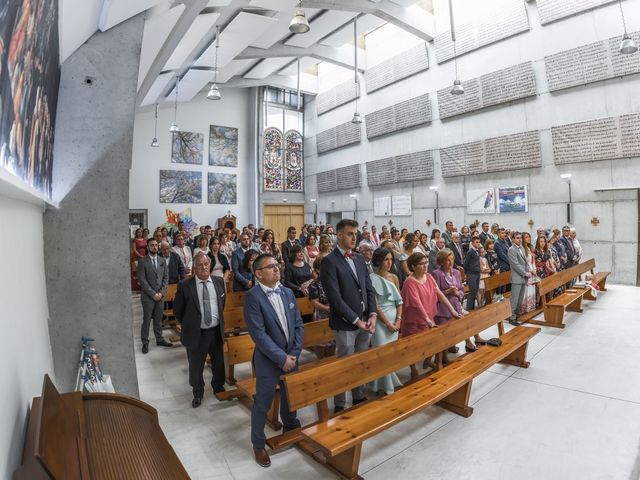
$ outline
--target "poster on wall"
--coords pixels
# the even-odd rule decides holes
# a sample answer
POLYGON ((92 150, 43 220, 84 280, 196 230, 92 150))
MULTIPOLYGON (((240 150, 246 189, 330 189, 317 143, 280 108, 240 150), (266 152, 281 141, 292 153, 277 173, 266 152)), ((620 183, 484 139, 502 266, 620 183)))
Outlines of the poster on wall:
POLYGON ((391 197, 374 197, 374 216, 378 217, 387 216, 391 216, 392 212, 391 197))
POLYGON ((412 205, 411 196, 392 196, 392 212, 394 216, 408 216, 412 215, 412 205))
POLYGON ((172 145, 171 162, 176 163, 202 165, 203 159, 204 135, 200 133, 188 132, 181 131, 172 133, 172 145))
POLYGON ((58 90, 60 79, 58 28, 58 1, 2 0, 0 4, 0 166, 47 197, 52 198, 53 147, 58 90))
POLYGON ((499 213, 523 213, 528 212, 528 194, 527 185, 522 186, 510 187, 498 187, 498 197, 499 213))
POLYGON ((186 171, 160 170, 160 192, 159 199, 160 203, 202 203, 202 173, 195 171, 186 171))
POLYGON ((214 166, 238 167, 238 128, 211 125, 209 139, 209 165, 214 166))
POLYGON ((467 214, 482 214, 495 213, 496 209, 496 201, 495 190, 491 187, 486 189, 479 189, 467 190, 467 214))
POLYGON ((237 175, 233 174, 215 173, 208 173, 208 204, 237 204, 237 175))

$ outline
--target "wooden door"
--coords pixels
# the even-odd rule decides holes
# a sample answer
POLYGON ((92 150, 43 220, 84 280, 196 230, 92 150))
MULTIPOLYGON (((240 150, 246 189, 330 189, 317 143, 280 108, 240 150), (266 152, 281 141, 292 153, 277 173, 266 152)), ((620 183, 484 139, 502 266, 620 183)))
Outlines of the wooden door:
POLYGON ((297 230, 298 237, 304 222, 304 205, 266 204, 263 207, 263 225, 265 229, 273 229, 276 242, 281 243, 287 238, 287 231, 290 226, 294 226, 297 230))

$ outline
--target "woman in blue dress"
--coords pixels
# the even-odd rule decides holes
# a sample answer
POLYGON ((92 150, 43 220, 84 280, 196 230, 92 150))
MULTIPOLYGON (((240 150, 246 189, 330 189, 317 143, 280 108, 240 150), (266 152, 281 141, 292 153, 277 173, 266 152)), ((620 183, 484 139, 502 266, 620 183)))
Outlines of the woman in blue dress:
MULTIPOLYGON (((373 287, 376 293, 377 313, 376 328, 371 340, 372 346, 383 345, 397 340, 401 325, 402 303, 402 298, 399 292, 399 282, 397 276, 390 272, 394 259, 393 253, 389 250, 381 247, 375 250, 372 260, 373 272, 370 276, 373 287)), ((383 392, 387 394, 393 393, 396 387, 403 386, 395 372, 392 373, 376 380, 370 385, 374 392, 383 392)))

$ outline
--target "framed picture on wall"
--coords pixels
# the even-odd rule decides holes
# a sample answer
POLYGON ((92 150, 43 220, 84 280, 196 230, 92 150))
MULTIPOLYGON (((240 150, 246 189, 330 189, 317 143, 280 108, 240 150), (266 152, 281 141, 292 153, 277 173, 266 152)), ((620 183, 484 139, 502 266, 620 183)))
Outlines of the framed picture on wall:
POLYGON ((467 190, 467 214, 482 214, 495 213, 496 209, 496 197, 494 188, 488 188, 484 189, 475 189, 467 190))
POLYGON ((175 163, 192 164, 201 165, 203 161, 204 135, 200 133, 188 132, 181 131, 172 133, 172 147, 171 162, 175 163))
POLYGON ((202 172, 196 171, 186 171, 160 170, 160 188, 159 199, 160 203, 202 203, 202 172))
POLYGON ((509 187, 498 187, 498 199, 499 213, 524 213, 528 212, 528 189, 526 185, 521 186, 509 187))
POLYGON ((233 174, 217 173, 210 173, 208 175, 208 204, 237 204, 237 175, 233 174))
POLYGON ((238 167, 238 128, 211 125, 209 137, 209 165, 214 166, 238 167))

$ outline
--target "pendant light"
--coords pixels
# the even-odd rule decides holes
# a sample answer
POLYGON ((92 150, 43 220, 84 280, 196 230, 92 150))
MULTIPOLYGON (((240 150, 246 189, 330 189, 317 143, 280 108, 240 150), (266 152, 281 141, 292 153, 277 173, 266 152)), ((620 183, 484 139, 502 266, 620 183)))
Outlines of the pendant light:
POLYGON ((358 39, 357 32, 357 17, 355 17, 353 23, 354 21, 354 78, 356 89, 355 111, 352 119, 350 123, 357 124, 362 124, 362 119, 358 111, 358 99, 360 91, 360 87, 358 75, 358 47, 357 43, 358 39))
POLYGON ((216 26, 216 40, 215 51, 214 74, 214 81, 207 95, 207 99, 212 100, 221 100, 221 94, 219 89, 217 85, 218 67, 218 55, 219 43, 220 31, 219 26, 216 26))
POLYGON ((309 23, 306 18, 305 12, 302 8, 302 1, 300 1, 292 19, 289 26, 290 31, 295 34, 302 34, 307 33, 310 29, 309 23))
POLYGON ((456 39, 454 26, 453 7, 452 0, 449 0, 450 26, 454 52, 454 59, 455 77, 452 88, 450 92, 451 94, 456 96, 464 94, 464 89, 460 80, 458 76, 457 55, 456 44, 456 39))
POLYGON ((622 54, 632 54, 637 52, 638 48, 636 43, 630 36, 627 32, 625 18, 621 0, 619 0, 619 4, 623 25, 624 32, 622 41, 619 48, 619 52, 622 54))
POLYGON ((156 103, 155 106, 155 119, 154 132, 154 136, 151 143, 150 147, 159 147, 159 143, 157 139, 157 134, 158 114, 158 103, 156 103))
POLYGON ((176 76, 175 94, 174 109, 174 120, 171 124, 169 130, 169 132, 173 133, 177 133, 180 132, 179 125, 178 127, 177 120, 178 97, 178 90, 180 78, 179 76, 176 76))

